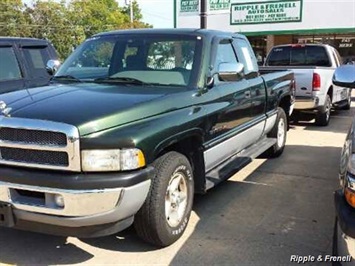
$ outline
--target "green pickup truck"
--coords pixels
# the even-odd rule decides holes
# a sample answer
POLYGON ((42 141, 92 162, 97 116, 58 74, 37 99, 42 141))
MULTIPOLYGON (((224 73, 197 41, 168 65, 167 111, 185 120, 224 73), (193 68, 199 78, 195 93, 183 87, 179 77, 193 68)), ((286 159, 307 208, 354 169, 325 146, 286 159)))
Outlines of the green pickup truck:
POLYGON ((138 235, 147 241, 161 247, 172 244, 182 235, 188 223, 193 203, 194 193, 203 193, 231 176, 260 154, 275 157, 282 153, 285 145, 289 117, 294 104, 294 85, 292 72, 286 71, 261 75, 252 49, 247 39, 240 34, 198 29, 147 29, 103 33, 86 40, 62 65, 49 86, 17 91, 0 95, 0 225, 25 230, 79 237, 93 237, 113 234, 134 224, 138 235))

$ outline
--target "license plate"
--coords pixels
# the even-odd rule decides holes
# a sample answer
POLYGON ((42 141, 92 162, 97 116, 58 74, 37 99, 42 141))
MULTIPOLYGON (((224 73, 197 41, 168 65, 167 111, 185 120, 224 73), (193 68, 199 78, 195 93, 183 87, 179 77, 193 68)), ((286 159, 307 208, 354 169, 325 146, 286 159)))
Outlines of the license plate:
POLYGON ((0 226, 10 227, 14 226, 14 217, 12 209, 11 204, 3 202, 0 202, 0 226))

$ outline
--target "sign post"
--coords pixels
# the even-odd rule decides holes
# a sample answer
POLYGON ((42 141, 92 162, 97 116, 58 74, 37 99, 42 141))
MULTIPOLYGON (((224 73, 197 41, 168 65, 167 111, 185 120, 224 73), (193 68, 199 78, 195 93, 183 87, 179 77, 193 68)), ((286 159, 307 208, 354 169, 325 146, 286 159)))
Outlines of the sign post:
POLYGON ((180 0, 180 13, 198 13, 199 11, 199 0, 180 0))

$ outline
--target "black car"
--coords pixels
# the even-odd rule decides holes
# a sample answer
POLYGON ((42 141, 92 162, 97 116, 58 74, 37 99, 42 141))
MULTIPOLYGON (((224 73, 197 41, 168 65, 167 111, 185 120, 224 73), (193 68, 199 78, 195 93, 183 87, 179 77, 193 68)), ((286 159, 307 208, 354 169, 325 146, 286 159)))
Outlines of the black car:
MULTIPOLYGON (((346 140, 341 153, 339 176, 341 188, 334 193, 337 221, 335 232, 334 253, 339 256, 337 262, 351 262, 351 265, 355 265, 355 183, 355 119, 352 124, 347 135, 346 140)), ((355 65, 345 65, 336 69, 333 79, 333 83, 338 86, 342 86, 351 88, 355 88, 355 65)))
POLYGON ((47 62, 50 60, 57 60, 58 58, 56 51, 49 41, 31 38, 4 37, 0 37, 0 93, 4 93, 16 90, 47 85, 51 77, 49 73, 46 69, 47 62))

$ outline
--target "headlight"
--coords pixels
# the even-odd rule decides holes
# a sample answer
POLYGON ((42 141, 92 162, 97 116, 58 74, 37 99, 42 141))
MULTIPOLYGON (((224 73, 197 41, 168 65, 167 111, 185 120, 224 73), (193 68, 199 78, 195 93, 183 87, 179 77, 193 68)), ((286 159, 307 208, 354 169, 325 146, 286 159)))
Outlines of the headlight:
POLYGON ((112 171, 129 170, 133 170, 145 166, 145 159, 143 154, 141 150, 134 148, 130 149, 126 149, 104 150, 84 150, 81 152, 82 168, 83 171, 91 172, 94 171, 112 171))

